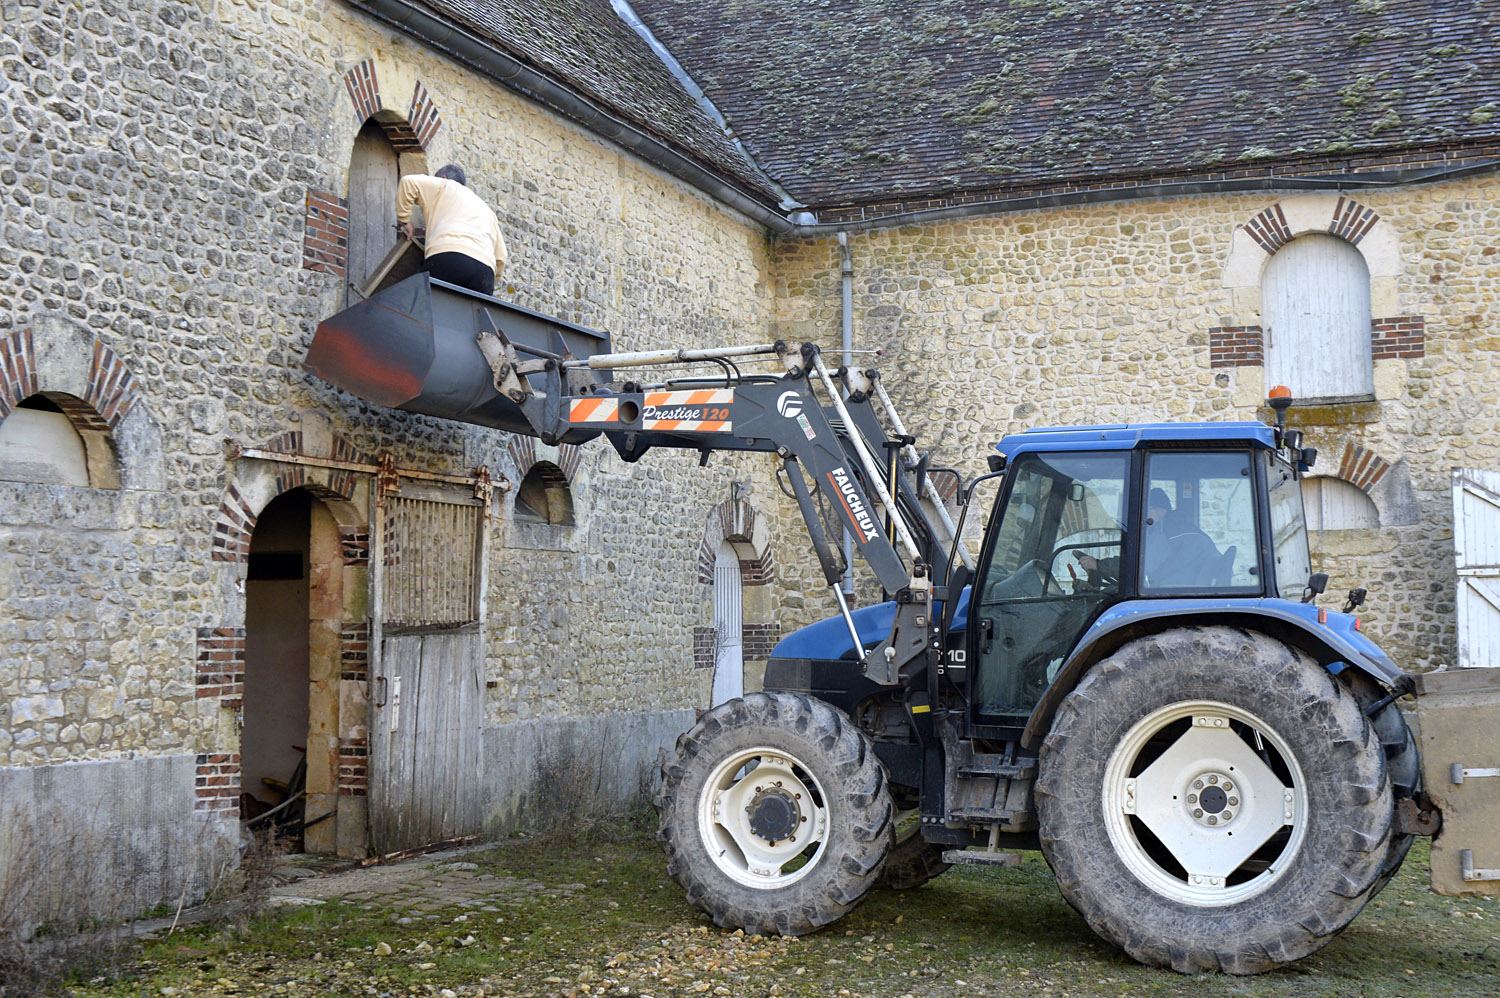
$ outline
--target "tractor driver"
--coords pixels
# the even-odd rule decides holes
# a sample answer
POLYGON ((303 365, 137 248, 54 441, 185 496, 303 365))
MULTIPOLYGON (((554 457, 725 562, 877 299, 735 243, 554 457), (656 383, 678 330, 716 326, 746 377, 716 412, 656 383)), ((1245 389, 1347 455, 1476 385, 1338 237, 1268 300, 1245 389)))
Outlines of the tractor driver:
MULTIPOLYGON (((1171 501, 1162 488, 1151 488, 1148 494, 1146 527, 1143 535, 1142 558, 1146 585, 1155 588, 1185 587, 1209 584, 1220 557, 1217 547, 1207 534, 1187 518, 1174 511, 1171 501)), ((1117 580, 1119 573, 1119 557, 1098 559, 1080 552, 1075 558, 1087 574, 1089 585, 1097 588, 1117 580)))

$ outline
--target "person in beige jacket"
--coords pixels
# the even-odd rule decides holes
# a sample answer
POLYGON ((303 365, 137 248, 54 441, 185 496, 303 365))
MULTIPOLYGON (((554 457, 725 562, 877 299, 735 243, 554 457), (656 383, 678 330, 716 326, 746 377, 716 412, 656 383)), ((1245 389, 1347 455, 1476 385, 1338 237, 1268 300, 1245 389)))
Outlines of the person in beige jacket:
POLYGON ((460 167, 449 163, 433 175, 409 174, 400 179, 396 199, 397 218, 410 239, 414 237, 411 215, 413 206, 421 208, 425 226, 425 251, 424 268, 433 278, 491 295, 508 258, 507 249, 494 212, 467 187, 464 172, 460 167))

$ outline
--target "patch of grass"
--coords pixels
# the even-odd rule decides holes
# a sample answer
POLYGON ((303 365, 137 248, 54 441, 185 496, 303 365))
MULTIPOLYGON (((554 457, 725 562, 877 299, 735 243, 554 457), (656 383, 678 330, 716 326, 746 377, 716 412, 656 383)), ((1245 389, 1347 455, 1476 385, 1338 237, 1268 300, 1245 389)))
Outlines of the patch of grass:
POLYGON ((1500 901, 1441 898, 1426 891, 1426 847, 1420 839, 1400 876, 1348 929, 1321 952, 1290 967, 1254 978, 1190 977, 1140 966, 1094 935, 1059 896, 1045 863, 1031 853, 1017 870, 954 868, 924 887, 902 892, 877 890, 849 916, 817 934, 796 939, 750 937, 714 928, 667 877, 656 844, 639 835, 634 839, 573 843, 566 847, 532 841, 511 842, 468 857, 488 886, 472 908, 455 904, 397 907, 346 902, 272 911, 236 928, 200 928, 146 945, 142 963, 125 977, 80 987, 78 995, 124 998, 174 988, 181 994, 235 992, 301 995, 438 995, 445 987, 460 995, 555 996, 834 996, 954 998, 971 995, 1168 996, 1302 996, 1493 995, 1500 970, 1500 901))

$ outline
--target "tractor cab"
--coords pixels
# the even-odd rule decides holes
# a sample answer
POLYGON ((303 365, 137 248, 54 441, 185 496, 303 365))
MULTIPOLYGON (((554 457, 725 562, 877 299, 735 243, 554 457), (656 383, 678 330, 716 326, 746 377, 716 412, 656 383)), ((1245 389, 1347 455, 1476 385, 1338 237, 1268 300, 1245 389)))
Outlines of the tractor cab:
POLYGON ((1161 613, 1186 604, 1201 612, 1211 604, 1300 596, 1309 581, 1310 563, 1296 470, 1276 446, 1275 429, 1260 423, 1119 426, 1030 431, 1005 438, 996 445, 1008 464, 974 577, 966 629, 970 716, 978 734, 990 737, 1018 736, 1085 635, 1105 617, 1161 613))

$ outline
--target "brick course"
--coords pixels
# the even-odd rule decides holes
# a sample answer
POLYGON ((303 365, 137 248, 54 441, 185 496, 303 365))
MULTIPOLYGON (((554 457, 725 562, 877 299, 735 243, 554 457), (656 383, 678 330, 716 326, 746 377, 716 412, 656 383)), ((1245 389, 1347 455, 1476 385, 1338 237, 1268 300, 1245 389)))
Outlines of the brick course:
POLYGON ((197 630, 196 657, 196 698, 219 698, 228 705, 237 704, 242 697, 245 669, 245 629, 241 627, 202 627, 197 630))
POLYGON ((197 755, 197 774, 195 784, 195 811, 230 814, 238 813, 241 788, 241 763, 239 753, 201 753, 197 755))

